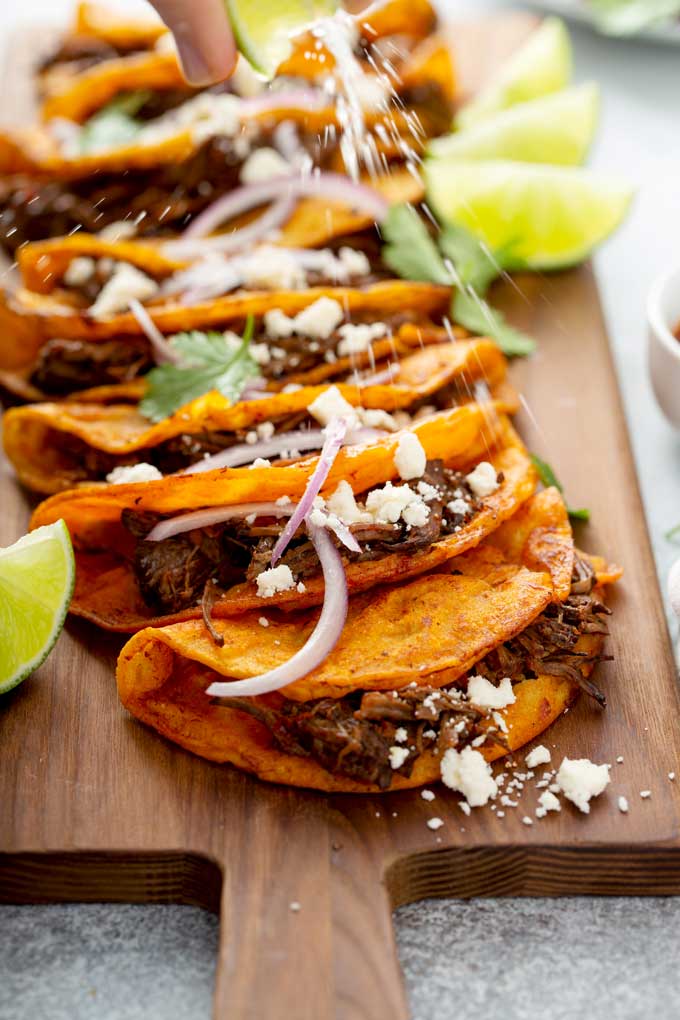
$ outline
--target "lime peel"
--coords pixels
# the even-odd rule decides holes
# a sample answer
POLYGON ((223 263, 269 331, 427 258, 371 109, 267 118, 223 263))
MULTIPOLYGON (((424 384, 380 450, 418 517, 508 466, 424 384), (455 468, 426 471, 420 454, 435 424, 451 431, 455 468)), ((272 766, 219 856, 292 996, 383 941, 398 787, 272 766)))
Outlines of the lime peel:
POLYGON ((271 79, 279 66, 292 52, 291 38, 321 18, 332 15, 338 7, 338 0, 279 0, 275 3, 270 0, 225 0, 228 13, 238 48, 256 71, 271 79))
POLYGON ((75 580, 75 562, 69 533, 63 519, 24 536, 11 546, 0 550, 0 694, 12 689, 39 667, 52 649, 62 629, 73 592, 75 580))

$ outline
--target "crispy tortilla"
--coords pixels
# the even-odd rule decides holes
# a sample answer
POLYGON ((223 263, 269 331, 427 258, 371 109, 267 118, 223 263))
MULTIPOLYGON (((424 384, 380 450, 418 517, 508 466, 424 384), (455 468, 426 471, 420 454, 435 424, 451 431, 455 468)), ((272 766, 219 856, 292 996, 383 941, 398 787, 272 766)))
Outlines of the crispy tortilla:
MULTIPOLYGON (((535 495, 520 511, 519 526, 523 542, 513 530, 512 519, 494 534, 494 546, 483 545, 447 564, 447 573, 427 574, 398 588, 380 589, 354 598, 340 642, 320 667, 279 693, 262 699, 286 697, 301 702, 322 698, 338 698, 356 690, 397 690, 415 682, 426 687, 444 687, 466 674, 493 648, 522 632, 565 587, 568 594, 574 550, 564 503, 555 489, 535 495), (547 560, 536 559, 539 547, 548 550, 547 560), (557 571, 554 545, 561 546, 557 571), (554 537, 549 547, 544 544, 547 532, 554 537)), ((253 676, 287 660, 305 641, 318 614, 288 615, 268 612, 269 628, 260 626, 257 612, 215 624, 226 643, 218 649, 198 620, 139 632, 121 651, 117 674, 120 700, 133 715, 192 752, 215 761, 231 763, 266 780, 336 792, 379 792, 375 786, 330 773, 311 758, 289 755, 276 748, 269 730, 260 721, 205 696, 206 687, 215 679, 253 676)), ((504 711, 508 749, 514 751, 546 729, 574 699, 579 689, 570 679, 543 675, 515 684, 516 702, 504 711)), ((395 774, 391 790, 413 787, 439 779, 439 760, 428 751, 417 758, 411 777, 395 774)), ((576 649, 599 651, 602 635, 584 635, 576 649)), ((504 755, 505 748, 491 743, 481 751, 489 761, 504 755)), ((584 677, 592 664, 583 664, 584 677)))
MULTIPOLYGON (((120 522, 123 509, 173 514, 208 506, 224 506, 281 498, 300 499, 318 460, 312 457, 282 466, 225 469, 187 476, 172 476, 152 483, 90 486, 53 496, 36 509, 31 524, 33 528, 64 518, 74 541, 77 569, 76 588, 70 611, 112 630, 133 631, 150 624, 164 624, 200 616, 200 606, 159 617, 142 599, 131 562, 135 542, 120 522)), ((351 594, 416 576, 474 547, 511 516, 534 492, 537 475, 525 448, 506 417, 495 413, 491 405, 470 403, 412 425, 429 459, 441 459, 449 467, 468 470, 481 460, 488 459, 504 477, 497 490, 484 499, 481 507, 468 524, 423 550, 391 553, 379 559, 349 564, 346 571, 351 594)), ((338 455, 322 492, 333 493, 341 480, 346 480, 357 494, 397 478, 394 457, 401 433, 395 433, 368 446, 345 447, 338 455)), ((215 601, 214 617, 236 615, 263 605, 253 581, 235 585, 215 601)), ((319 604, 323 599, 322 576, 307 578, 304 594, 294 589, 278 593, 269 603, 295 609, 319 604)))
MULTIPOLYGON (((9 409, 4 415, 3 436, 5 451, 23 484, 37 492, 52 494, 69 488, 84 477, 72 456, 64 451, 64 438, 74 437, 86 443, 90 448, 121 457, 137 453, 139 461, 149 460, 148 451, 166 441, 181 435, 211 432, 238 432, 303 411, 325 390, 326 386, 315 386, 234 404, 214 391, 194 400, 172 416, 153 425, 132 404, 99 405, 92 403, 43 403, 9 409)), ((453 383, 461 388, 461 401, 472 398, 475 382, 483 381, 504 413, 515 413, 518 402, 513 389, 505 381, 507 364, 502 354, 492 341, 479 339, 430 346, 402 359, 396 383, 361 387, 340 383, 339 389, 347 401, 354 406, 391 411, 405 409, 453 383)))

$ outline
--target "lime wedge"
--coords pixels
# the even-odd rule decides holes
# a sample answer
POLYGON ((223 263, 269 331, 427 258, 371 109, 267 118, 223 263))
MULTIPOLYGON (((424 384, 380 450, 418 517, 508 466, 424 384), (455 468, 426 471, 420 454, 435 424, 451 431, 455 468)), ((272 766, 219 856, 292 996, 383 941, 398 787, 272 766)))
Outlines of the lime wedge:
POLYGON ((74 588, 75 565, 69 532, 61 519, 54 524, 40 528, 18 540, 14 545, 0 550, 0 694, 10 690, 34 671, 46 658, 61 632, 74 588))
POLYGON ((440 220, 461 224, 486 243, 492 251, 503 249, 512 251, 513 259, 531 269, 555 269, 575 264, 581 261, 622 222, 631 201, 632 188, 583 168, 569 168, 504 161, 481 162, 428 160, 425 167, 428 201, 440 220))
POLYGON ((572 58, 570 38, 564 23, 559 18, 547 18, 509 61, 505 63, 476 99, 460 111, 457 118, 457 127, 465 128, 487 116, 507 108, 564 89, 569 82, 572 68, 572 58))
POLYGON ((226 5, 238 48, 255 70, 272 79, 279 65, 291 54, 291 37, 299 33, 319 19, 333 14, 338 6, 338 0, 258 0, 226 0, 226 5))
POLYGON ((580 165, 585 160, 597 126, 599 110, 599 90, 595 84, 585 84, 527 102, 488 117, 466 129, 433 141, 428 149, 434 157, 457 159, 492 160, 496 159, 564 165, 580 165))

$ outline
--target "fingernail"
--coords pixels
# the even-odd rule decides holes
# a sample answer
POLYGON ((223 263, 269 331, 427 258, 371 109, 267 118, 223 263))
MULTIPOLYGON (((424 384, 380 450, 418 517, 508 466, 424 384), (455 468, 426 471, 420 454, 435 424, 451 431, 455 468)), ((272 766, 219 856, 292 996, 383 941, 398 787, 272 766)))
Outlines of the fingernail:
POLYGON ((200 50, 196 47, 191 39, 185 38, 177 38, 177 45, 183 72, 188 82, 193 85, 200 86, 212 84, 215 80, 214 75, 200 50))

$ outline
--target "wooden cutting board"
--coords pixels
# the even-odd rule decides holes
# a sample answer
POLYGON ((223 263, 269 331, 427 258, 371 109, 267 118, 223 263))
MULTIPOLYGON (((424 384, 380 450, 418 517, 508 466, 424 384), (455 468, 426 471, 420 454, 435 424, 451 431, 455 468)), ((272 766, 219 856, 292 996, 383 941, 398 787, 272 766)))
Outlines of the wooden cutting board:
MULTIPOLYGON (((513 320, 538 337, 539 353, 512 368, 531 411, 519 420, 528 443, 553 461, 573 504, 592 508, 592 523, 577 533, 585 549, 601 551, 625 565, 626 578, 612 595, 611 661, 596 673, 611 702, 604 713, 584 699, 545 736, 557 765, 563 754, 612 763, 612 784, 586 817, 566 803, 562 811, 528 827, 520 820, 535 809, 537 793, 528 785, 520 807, 499 819, 486 808, 466 819, 452 794, 440 787, 430 805, 416 792, 371 797, 327 796, 267 786, 233 770, 194 758, 129 718, 117 702, 112 669, 121 641, 76 621, 69 623, 54 653, 34 677, 0 702, 0 898, 6 902, 90 901, 195 903, 220 912, 221 929, 214 1016, 231 1020, 406 1020, 408 1011, 395 951, 390 913, 395 906, 428 896, 675 894, 680 891, 680 783, 668 780, 668 771, 680 771, 679 716, 674 667, 624 419, 592 271, 588 268, 546 278, 524 277, 498 295, 513 320), (628 816, 616 810, 619 793, 631 801, 628 816), (435 833, 425 823, 436 814, 445 824, 435 833)), ((477 75, 494 65, 526 34, 530 21, 502 18, 455 32, 467 66, 477 75)), ((4 465, 0 483, 0 544, 9 544, 25 529, 30 506, 4 465)))

